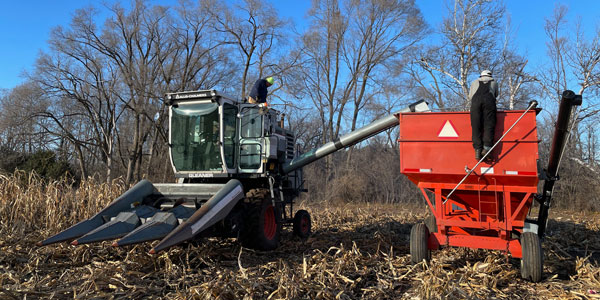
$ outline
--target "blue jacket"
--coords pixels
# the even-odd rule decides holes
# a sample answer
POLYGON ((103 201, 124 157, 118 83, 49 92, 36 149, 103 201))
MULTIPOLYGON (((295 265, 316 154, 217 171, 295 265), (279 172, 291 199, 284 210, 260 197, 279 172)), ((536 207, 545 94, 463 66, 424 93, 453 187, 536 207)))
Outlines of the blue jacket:
POLYGON ((254 84, 249 94, 249 97, 251 97, 259 103, 264 103, 266 102, 267 94, 268 94, 267 87, 267 83, 266 79, 258 79, 254 84))

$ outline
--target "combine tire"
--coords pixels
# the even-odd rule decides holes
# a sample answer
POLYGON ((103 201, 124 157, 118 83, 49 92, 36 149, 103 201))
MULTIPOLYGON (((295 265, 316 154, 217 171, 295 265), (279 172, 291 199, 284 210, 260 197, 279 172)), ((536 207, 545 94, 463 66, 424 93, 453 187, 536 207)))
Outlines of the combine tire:
POLYGON ((424 219, 424 221, 430 233, 434 233, 437 232, 437 223, 435 217, 436 216, 430 215, 424 219))
POLYGON ((430 260, 430 256, 431 252, 428 248, 429 231, 424 223, 418 223, 413 226, 411 230, 410 239, 410 245, 411 263, 415 264, 419 263, 424 260, 428 262, 430 260))
POLYGON ((533 282, 537 282, 541 281, 543 272, 543 254, 540 241, 538 235, 532 232, 524 232, 521 236, 522 257, 521 262, 521 277, 525 279, 529 279, 533 282))
POLYGON ((280 216, 280 212, 277 206, 273 206, 271 199, 267 197, 260 202, 260 204, 253 208, 246 219, 243 232, 240 237, 242 243, 245 247, 252 248, 259 250, 274 250, 279 246, 281 227, 280 216))
POLYGON ((295 235, 299 237, 304 239, 309 237, 311 233, 311 218, 309 213, 305 210, 300 210, 296 212, 293 221, 293 231, 295 235))

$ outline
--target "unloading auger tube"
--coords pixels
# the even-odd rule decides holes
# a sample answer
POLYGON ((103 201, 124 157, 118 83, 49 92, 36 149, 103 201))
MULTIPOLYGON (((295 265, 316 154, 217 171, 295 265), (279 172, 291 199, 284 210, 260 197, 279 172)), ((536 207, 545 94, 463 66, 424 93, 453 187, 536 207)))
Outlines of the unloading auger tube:
MULTIPOLYGON (((76 245, 111 240, 116 240, 111 244, 116 247, 156 240, 161 240, 149 252, 153 254, 184 242, 189 241, 201 236, 213 236, 236 237, 242 242, 262 250, 272 250, 278 245, 280 227, 293 221, 294 233, 302 237, 310 233, 310 218, 307 212, 300 209, 292 219, 287 215, 285 220, 279 219, 280 209, 288 205, 291 211, 294 196, 281 183, 297 169, 338 150, 351 146, 398 124, 396 118, 393 114, 345 135, 336 140, 296 158, 291 157, 270 173, 241 174, 237 172, 226 174, 230 177, 207 177, 204 181, 154 184, 146 180, 142 180, 95 215, 37 244, 41 246, 66 241, 76 245), (261 178, 269 178, 271 193, 264 193, 270 189, 260 185, 261 178), (279 191, 279 195, 273 192, 275 185, 279 191)), ((240 105, 248 108, 248 104, 238 102, 212 91, 195 91, 176 94, 170 99, 180 100, 179 107, 194 103, 214 103, 208 105, 240 105)), ((421 100, 398 112, 424 112, 429 110, 426 102, 421 100)), ((273 137, 264 135, 265 140, 273 137)), ((242 113, 237 118, 245 118, 242 113)))
POLYGON ((399 113, 414 112, 425 112, 430 110, 427 104, 424 100, 420 100, 397 112, 381 119, 375 121, 361 128, 346 134, 337 139, 318 148, 312 150, 294 159, 283 167, 283 172, 288 173, 300 168, 328 155, 341 149, 346 148, 365 140, 386 130, 398 125, 398 119, 394 116, 399 113))
POLYGON ((536 196, 536 200, 540 203, 540 207, 537 220, 533 221, 527 220, 531 223, 537 224, 538 228, 537 232, 539 237, 544 237, 548 217, 548 213, 550 206, 553 192, 554 184, 559 178, 558 172, 561 160, 567 145, 570 130, 569 125, 574 107, 582 105, 582 95, 576 95, 572 90, 565 90, 562 95, 558 114, 551 148, 547 167, 540 176, 544 179, 544 184, 542 189, 542 193, 536 196))

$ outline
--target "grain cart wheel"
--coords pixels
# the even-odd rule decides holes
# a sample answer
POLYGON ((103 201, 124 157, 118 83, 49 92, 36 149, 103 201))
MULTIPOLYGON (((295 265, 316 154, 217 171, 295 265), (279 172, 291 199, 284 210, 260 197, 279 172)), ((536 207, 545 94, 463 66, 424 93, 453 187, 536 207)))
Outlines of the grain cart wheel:
POLYGON ((246 247, 261 250, 274 250, 279 246, 281 228, 280 215, 279 207, 273 205, 271 200, 269 197, 265 197, 255 208, 253 208, 246 219, 243 232, 240 238, 242 243, 246 247))
POLYGON ((307 238, 310 236, 311 232, 311 218, 309 213, 305 210, 300 210, 296 212, 296 213, 293 220, 293 231, 295 235, 301 238, 307 238))
POLYGON ((418 223, 413 226, 411 230, 410 239, 410 246, 411 262, 414 264, 418 263, 424 260, 429 261, 431 252, 428 248, 429 231, 424 223, 418 223))
POLYGON ((424 223, 425 223, 430 233, 434 233, 437 232, 437 223, 435 217, 436 216, 430 215, 424 219, 424 223))
POLYGON ((521 236, 522 257, 521 262, 521 277, 525 279, 529 279, 533 282, 537 282, 541 281, 543 272, 543 254, 540 241, 538 235, 532 232, 524 232, 521 236))

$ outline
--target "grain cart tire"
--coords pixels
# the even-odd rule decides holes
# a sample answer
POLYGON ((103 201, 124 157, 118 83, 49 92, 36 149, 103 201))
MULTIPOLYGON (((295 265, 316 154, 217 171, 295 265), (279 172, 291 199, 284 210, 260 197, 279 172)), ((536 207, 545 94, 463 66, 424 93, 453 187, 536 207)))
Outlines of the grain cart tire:
POLYGON ((424 221, 430 233, 434 233, 437 232, 437 224, 435 216, 431 215, 430 215, 424 219, 424 221))
POLYGON ((521 277, 525 279, 529 279, 533 282, 537 282, 541 281, 543 272, 543 254, 540 241, 538 235, 532 232, 524 232, 521 236, 522 257, 521 262, 521 277))
POLYGON ((311 218, 309 213, 305 210, 298 210, 295 214, 293 221, 293 231, 295 235, 299 237, 304 239, 309 237, 311 233, 311 218))
POLYGON ((259 204, 252 208, 246 219, 244 226, 244 229, 240 237, 242 243, 245 247, 252 248, 259 250, 274 250, 279 246, 281 228, 280 215, 281 215, 278 207, 274 205, 269 197, 265 197, 259 204))
POLYGON ((419 263, 424 260, 428 262, 430 259, 431 252, 428 248, 429 231, 424 223, 418 223, 413 226, 411 230, 410 237, 410 245, 411 263, 415 264, 419 263))

